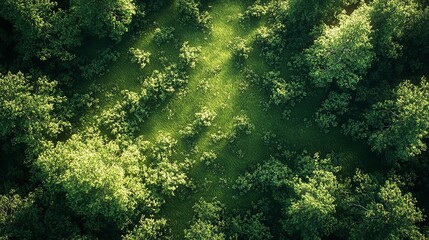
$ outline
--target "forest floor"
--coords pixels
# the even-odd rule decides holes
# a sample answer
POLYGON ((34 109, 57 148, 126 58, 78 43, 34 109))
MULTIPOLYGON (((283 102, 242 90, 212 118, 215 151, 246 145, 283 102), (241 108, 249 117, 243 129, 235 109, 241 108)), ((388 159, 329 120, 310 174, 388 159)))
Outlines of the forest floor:
MULTIPOLYGON (((345 170, 361 167, 374 158, 366 144, 353 141, 349 138, 342 135, 339 130, 335 129, 328 133, 324 133, 311 121, 325 96, 322 91, 311 94, 298 104, 292 107, 290 118, 286 120, 282 116, 283 109, 276 106, 265 106, 269 96, 259 87, 248 83, 232 61, 228 41, 238 36, 251 42, 256 29, 260 23, 254 23, 253 27, 240 25, 237 15, 244 10, 245 6, 241 1, 227 0, 219 0, 209 6, 208 10, 212 18, 211 35, 177 23, 177 8, 173 5, 163 9, 156 17, 154 26, 165 27, 174 27, 181 42, 188 40, 191 46, 201 46, 202 50, 197 67, 191 71, 189 84, 186 89, 180 91, 154 112, 142 126, 141 133, 147 140, 154 141, 159 134, 168 134, 179 141, 174 157, 179 161, 183 161, 187 158, 198 159, 204 151, 214 151, 217 155, 217 169, 197 162, 189 174, 195 184, 203 187, 191 195, 179 192, 177 196, 167 200, 160 214, 168 219, 173 235, 180 240, 184 229, 188 227, 193 214, 192 205, 202 197, 207 200, 215 198, 225 204, 227 210, 249 206, 251 200, 257 196, 235 197, 235 190, 230 187, 237 177, 270 158, 270 154, 262 138, 268 132, 274 133, 285 145, 296 151, 306 150, 310 153, 320 152, 322 155, 333 152, 340 155, 345 162, 341 163, 345 170), (179 131, 193 120, 194 116, 204 106, 217 113, 214 124, 201 134, 191 145, 180 139, 179 131), (214 144, 210 136, 219 131, 227 134, 233 126, 233 117, 245 113, 256 127, 252 134, 241 137, 237 143, 232 145, 226 139, 214 144)), ((139 38, 133 37, 126 41, 118 47, 121 57, 109 67, 109 72, 96 81, 106 89, 113 88, 120 90, 140 91, 139 75, 150 75, 152 70, 164 68, 156 58, 163 55, 172 60, 179 54, 177 47, 165 45, 160 48, 153 41, 153 31, 149 30, 139 38), (138 48, 152 53, 150 66, 143 71, 139 70, 136 64, 131 63, 128 51, 130 47, 138 48)), ((255 52, 247 61, 247 66, 254 66, 255 71, 262 72, 270 70, 255 52)), ((101 111, 108 108, 118 100, 120 96, 108 97, 100 97, 101 111)))

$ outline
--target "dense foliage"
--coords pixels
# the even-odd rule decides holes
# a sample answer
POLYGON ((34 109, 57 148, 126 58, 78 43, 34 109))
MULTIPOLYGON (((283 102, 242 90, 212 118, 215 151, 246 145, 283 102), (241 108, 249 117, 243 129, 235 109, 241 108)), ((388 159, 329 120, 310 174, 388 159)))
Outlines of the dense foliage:
POLYGON ((212 1, 190 0, 155 1, 121 0, 28 0, 0 0, 0 239, 296 239, 381 239, 429 239, 428 211, 429 177, 428 145, 429 133, 429 9, 428 0, 292 0, 212 1))

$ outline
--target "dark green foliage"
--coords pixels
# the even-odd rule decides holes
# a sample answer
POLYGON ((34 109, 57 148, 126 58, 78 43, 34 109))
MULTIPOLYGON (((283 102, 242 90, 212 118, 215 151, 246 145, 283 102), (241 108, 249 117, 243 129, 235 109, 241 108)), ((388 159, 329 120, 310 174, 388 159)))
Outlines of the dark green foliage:
POLYGON ((67 123, 55 115, 56 107, 66 100, 56 89, 57 82, 53 81, 49 81, 46 77, 40 77, 36 79, 26 76, 23 73, 19 72, 16 74, 9 73, 5 75, 0 74, 0 139, 5 139, 12 138, 15 142, 28 144, 34 148, 40 147, 40 141, 48 138, 52 138, 62 132, 67 123))
POLYGON ((0 237, 7 239, 34 239, 42 236, 43 231, 43 227, 38 224, 39 217, 41 214, 40 210, 34 204, 35 198, 34 194, 30 194, 28 197, 24 198, 21 197, 16 193, 11 192, 10 194, 6 195, 0 195, 0 237))
POLYGON ((67 207, 62 204, 61 199, 50 198, 49 194, 39 188, 34 191, 27 194, 23 197, 13 190, 7 194, 0 196, 0 237, 3 239, 43 239, 82 238, 78 224, 73 221, 73 216, 67 207))
POLYGON ((100 126, 114 136, 125 134, 131 134, 136 132, 140 124, 144 122, 150 112, 159 105, 176 91, 185 86, 188 80, 186 73, 179 69, 175 65, 167 66, 163 73, 157 70, 153 71, 150 76, 143 80, 141 93, 140 94, 128 91, 123 91, 123 100, 118 103, 113 107, 102 113, 102 117, 99 121, 100 126))
POLYGON ((229 48, 232 50, 233 60, 236 64, 239 67, 243 66, 245 60, 249 57, 249 53, 251 52, 252 48, 248 46, 245 40, 239 37, 237 37, 235 38, 229 42, 229 48))
POLYGON ((326 100, 322 104, 321 108, 316 112, 315 120, 321 129, 323 129, 327 132, 330 127, 336 127, 338 124, 338 116, 345 114, 348 110, 349 102, 351 98, 350 94, 344 93, 339 94, 335 92, 331 92, 326 100))
POLYGON ((221 219, 222 217, 223 205, 219 201, 207 202, 202 199, 193 206, 194 214, 194 218, 192 222, 190 228, 184 230, 185 235, 185 239, 194 240, 207 239, 220 240, 225 239, 225 234, 221 231, 225 222, 221 219))
POLYGON ((405 46, 404 53, 407 53, 410 62, 413 69, 423 71, 423 73, 426 65, 427 67, 427 61, 429 58, 429 43, 425 40, 429 38, 429 32, 427 31, 427 27, 429 23, 429 9, 427 7, 423 9, 414 13, 413 15, 414 19, 410 25, 406 29, 403 35, 404 39, 403 44, 405 46))
POLYGON ((121 227, 136 216, 138 212, 154 213, 158 211, 163 202, 164 196, 172 196, 180 184, 185 184, 187 178, 183 171, 184 165, 178 164, 169 160, 175 141, 168 136, 163 136, 152 146, 141 139, 136 139, 133 144, 129 142, 117 142, 105 140, 99 133, 95 132, 88 136, 74 135, 66 142, 47 148, 39 157, 34 166, 36 177, 44 182, 44 187, 52 194, 65 194, 67 206, 84 219, 86 224, 92 229, 98 229, 106 223, 113 222, 116 226, 121 227), (148 165, 148 159, 155 160, 148 165))
POLYGON ((378 182, 376 177, 358 171, 352 180, 339 177, 340 168, 332 164, 331 158, 320 158, 317 153, 313 157, 308 155, 296 156, 292 154, 287 157, 293 166, 292 170, 286 165, 277 160, 272 159, 257 167, 254 172, 245 174, 236 181, 236 188, 245 192, 253 190, 261 191, 265 194, 271 194, 273 199, 269 206, 281 205, 283 214, 282 218, 277 220, 281 223, 286 235, 303 239, 320 239, 330 236, 336 236, 349 239, 365 239, 368 235, 376 239, 425 239, 416 224, 424 220, 421 210, 416 207, 416 201, 410 193, 404 193, 400 188, 401 182, 394 180, 386 180, 383 185, 378 182))
POLYGON ((255 1, 255 3, 254 3, 247 8, 246 9, 239 17, 241 21, 242 21, 261 18, 261 17, 266 15, 268 11, 268 6, 267 6, 263 4, 259 1, 255 1))
POLYGON ((217 158, 217 154, 212 151, 208 152, 203 152, 199 160, 200 161, 206 165, 207 166, 215 165, 214 164, 214 163, 217 158))
POLYGON ((298 178, 295 182, 293 187, 296 197, 294 197, 290 200, 290 204, 285 211, 286 218, 284 221, 284 225, 285 229, 293 234, 299 234, 302 239, 321 239, 321 238, 329 235, 335 231, 338 221, 335 216, 336 210, 335 200, 339 185, 335 176, 332 172, 321 170, 315 170, 312 174, 305 179, 298 178))
POLYGON ((144 157, 139 153, 139 149, 132 145, 128 150, 121 151, 118 145, 113 142, 108 142, 96 134, 89 136, 74 135, 67 142, 59 144, 46 150, 39 158, 36 163, 36 169, 38 169, 38 178, 44 182, 47 189, 51 192, 65 192, 68 206, 92 225, 96 226, 100 223, 98 218, 108 219, 119 224, 123 223, 136 209, 138 203, 145 202, 148 207, 151 203, 150 195, 140 178, 142 169, 138 167, 144 161, 144 157))
POLYGON ((167 27, 165 28, 156 28, 154 34, 154 40, 157 45, 168 44, 176 43, 175 42, 176 39, 174 33, 175 29, 172 27, 167 27))
POLYGON ((290 179, 291 175, 291 171, 289 167, 283 164, 277 159, 272 158, 263 164, 258 166, 252 173, 247 173, 237 178, 234 188, 244 193, 249 191, 253 189, 257 189, 261 191, 268 191, 292 185, 290 179))
POLYGON ((357 1, 339 0, 329 0, 325 1, 313 0, 291 0, 288 4, 288 10, 283 13, 288 22, 289 22, 299 29, 306 30, 310 27, 315 26, 323 22, 327 22, 333 19, 337 14, 341 12, 342 8, 349 2, 355 2, 357 1))
POLYGON ((18 41, 17 50, 25 60, 38 59, 44 61, 53 58, 57 58, 65 61, 69 61, 75 57, 71 50, 81 44, 80 26, 76 24, 76 17, 61 9, 54 11, 57 5, 57 2, 45 1, 4 0, 0 2, 0 15, 12 23, 16 32, 18 41))
POLYGON ((270 71, 264 75, 262 80, 265 87, 271 92, 270 97, 270 101, 276 105, 284 105, 289 104, 293 106, 297 102, 303 98, 307 95, 304 86, 302 82, 294 81, 288 81, 282 78, 280 72, 276 71, 270 71))
POLYGON ((281 33, 285 31, 285 26, 282 24, 276 24, 271 28, 263 27, 259 28, 257 33, 255 37, 255 41, 260 45, 262 51, 262 55, 264 58, 267 64, 273 67, 277 67, 280 65, 281 57, 280 53, 282 52, 285 46, 285 42, 281 36, 281 33))
POLYGON ((107 0, 95 1, 73 0, 69 2, 71 10, 78 20, 80 25, 84 30, 101 38, 104 37, 108 37, 115 41, 119 41, 124 33, 126 33, 134 15, 136 14, 136 6, 132 0, 107 0))
POLYGON ((90 80, 95 78, 96 77, 100 77, 105 74, 108 70, 107 68, 111 62, 118 60, 120 53, 109 49, 105 49, 101 51, 98 51, 95 58, 91 60, 91 62, 80 67, 81 72, 81 76, 86 80, 90 80))
POLYGON ((422 212, 416 206, 416 200, 412 197, 410 193, 403 193, 399 187, 401 183, 396 181, 388 180, 382 185, 378 184, 374 179, 369 176, 358 171, 353 180, 358 184, 355 190, 355 195, 351 196, 353 200, 350 205, 358 218, 350 227, 350 239, 365 239, 367 235, 375 239, 425 239, 415 224, 421 222, 423 218, 422 212))
POLYGON ((429 15, 428 0, 290 0, 218 1, 184 0, 165 1, 105 0, 94 1, 0 0, 0 239, 168 239, 427 239, 428 231, 424 229, 427 204, 428 181, 426 176, 429 123, 429 85, 426 80, 429 61, 429 15), (355 141, 341 134, 337 126, 342 126, 343 133, 365 141, 355 141), (321 153, 309 154, 304 148, 321 153), (322 134, 315 124, 327 132, 322 134))
POLYGON ((255 128, 255 127, 251 122, 248 116, 244 114, 236 116, 235 116, 233 120, 233 126, 231 132, 228 137, 230 142, 232 143, 238 140, 240 136, 245 135, 250 135, 255 128))
POLYGON ((279 200, 283 202, 284 210, 284 218, 282 222, 284 229, 292 235, 299 235, 303 239, 320 239, 331 234, 336 230, 338 221, 336 214, 337 205, 336 198, 341 191, 342 186, 337 179, 336 174, 340 169, 332 165, 330 157, 321 158, 317 152, 314 156, 303 155, 296 158, 298 164, 297 175, 293 179, 291 186, 293 193, 289 199, 279 200))
POLYGON ((372 28, 377 30, 373 32, 374 50, 380 58, 396 58, 402 54, 402 46, 399 41, 403 38, 404 32, 410 22, 416 13, 417 5, 414 0, 405 0, 407 1, 399 0, 390 1, 384 0, 376 0, 371 3, 370 15, 372 28))
POLYGON ((202 11, 201 8, 201 4, 200 0, 178 0, 177 4, 178 4, 179 13, 180 21, 184 24, 193 24, 200 28, 206 29, 210 28, 210 22, 211 18, 208 12, 206 11, 202 11))
POLYGON ((423 140, 428 135, 429 124, 427 120, 429 117, 429 85, 424 78, 419 85, 415 85, 408 81, 401 83, 395 90, 393 94, 393 98, 385 101, 374 104, 369 112, 365 116, 369 129, 368 142, 375 151, 381 152, 385 152, 393 158, 406 159, 420 154, 427 148, 423 140))
POLYGON ((260 213, 251 215, 250 213, 246 213, 243 217, 241 216, 234 217, 228 220, 226 224, 228 232, 228 236, 235 239, 263 240, 267 240, 273 238, 268 227, 264 223, 264 216, 260 213))

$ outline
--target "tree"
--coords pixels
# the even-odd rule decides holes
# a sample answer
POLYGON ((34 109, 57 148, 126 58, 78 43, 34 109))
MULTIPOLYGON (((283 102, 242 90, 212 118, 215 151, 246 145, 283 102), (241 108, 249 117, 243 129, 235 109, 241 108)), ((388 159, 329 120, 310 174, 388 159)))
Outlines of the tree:
POLYGON ((244 216, 237 216, 232 218, 228 220, 226 226, 228 230, 228 236, 233 239, 238 239, 261 240, 265 240, 272 239, 273 237, 270 232, 270 229, 262 222, 265 220, 263 214, 259 213, 251 215, 248 211, 244 216))
POLYGON ((60 8, 56 10, 57 4, 55 1, 42 1, 10 0, 0 1, 0 16, 5 18, 13 24, 18 42, 17 47, 18 51, 25 60, 29 60, 35 58, 43 61, 52 58, 58 58, 64 61, 72 60, 75 56, 72 52, 73 48, 80 46, 81 41, 80 36, 80 26, 76 24, 75 18, 66 11, 60 8))
POLYGON ((290 206, 287 207, 285 211, 286 217, 283 221, 285 229, 292 233, 298 233, 304 239, 320 239, 334 232, 337 224, 336 213, 336 193, 339 184, 335 176, 332 172, 321 170, 317 170, 313 172, 312 176, 308 176, 307 182, 300 178, 297 178, 293 188, 295 192, 296 196, 290 200, 290 206))
POLYGON ((420 154, 428 148, 422 140, 428 136, 429 122, 426 120, 429 119, 429 83, 423 78, 419 85, 414 85, 409 81, 405 81, 396 88, 393 93, 393 99, 389 99, 381 102, 376 103, 372 106, 370 111, 365 115, 366 121, 369 127, 369 132, 368 141, 374 151, 387 153, 392 159, 407 159, 420 154))
POLYGON ((396 58, 401 54, 402 46, 399 42, 403 36, 406 29, 411 22, 417 10, 417 5, 414 0, 375 0, 370 5, 371 9, 370 10, 371 25, 375 31, 372 32, 374 45, 374 50, 380 58, 396 58))
POLYGON ((136 15, 136 7, 133 0, 91 0, 89 1, 85 0, 72 0, 70 3, 70 8, 73 14, 79 21, 80 26, 88 32, 88 33, 93 34, 101 38, 104 37, 110 37, 112 40, 119 41, 124 33, 126 33, 134 15, 136 15))
POLYGON ((201 8, 201 1, 199 0, 180 0, 177 2, 178 6, 179 14, 179 18, 182 24, 193 24, 201 28, 206 29, 210 27, 210 22, 211 18, 208 12, 207 11, 203 11, 199 8, 201 8))
POLYGON ((0 237, 6 239, 33 239, 37 238, 42 237, 43 231, 43 226, 39 223, 41 212, 34 204, 35 200, 35 194, 31 193, 28 197, 23 198, 13 191, 6 195, 0 195, 0 237))
POLYGON ((222 226, 223 228, 224 223, 221 219, 222 215, 222 211, 223 205, 218 201, 211 202, 207 202, 200 198, 200 201, 195 204, 193 208, 194 210, 194 217, 193 222, 189 228, 184 230, 185 239, 193 240, 210 239, 217 240, 221 240, 225 239, 225 235, 221 231, 222 226))
POLYGON ((142 170, 141 165, 145 158, 135 146, 130 146, 127 150, 121 151, 118 145, 113 142, 104 140, 99 134, 93 133, 88 135, 74 135, 67 141, 48 148, 42 153, 34 164, 35 174, 43 182, 46 189, 53 194, 65 193, 67 204, 70 208, 85 219, 95 230, 104 221, 111 221, 121 226, 129 217, 133 216, 133 212, 141 204, 149 209, 158 205, 150 195, 140 176, 142 170))
POLYGON ((330 0, 326 1, 312 0, 308 1, 304 0, 290 0, 289 3, 289 8, 286 13, 288 20, 292 23, 298 25, 302 28, 309 28, 319 24, 325 21, 330 20, 340 12, 347 1, 343 0, 330 0))
POLYGON ((305 51, 305 58, 310 70, 309 74, 315 86, 320 87, 325 87, 334 82, 341 88, 354 90, 364 74, 367 72, 374 58, 373 48, 370 37, 372 32, 368 12, 368 8, 364 5, 353 12, 350 16, 346 15, 341 15, 339 25, 331 27, 325 26, 322 35, 316 39, 313 45, 305 51))
POLYGON ((400 182, 388 180, 381 186, 377 183, 369 176, 358 171, 354 179, 358 185, 354 193, 351 197, 355 200, 350 203, 355 215, 355 220, 350 226, 350 239, 366 239, 369 235, 373 239, 377 240, 386 239, 390 240, 401 239, 424 239, 415 223, 423 221, 423 214, 416 206, 416 201, 409 192, 404 194, 399 188, 400 182))
POLYGON ((49 81, 46 77, 40 77, 33 80, 31 76, 26 76, 20 72, 14 74, 9 72, 7 75, 0 74, 0 139, 12 138, 16 142, 24 143, 36 148, 43 139, 55 137, 59 133, 60 133, 67 124, 66 122, 55 116, 55 111, 57 106, 66 100, 56 89, 57 82, 53 81, 49 81))
POLYGON ((121 239, 126 240, 143 239, 147 240, 170 239, 168 236, 169 234, 167 228, 167 220, 165 219, 155 219, 151 217, 148 218, 143 215, 140 220, 138 224, 121 239))
POLYGON ((45 192, 40 188, 38 188, 33 191, 26 194, 19 193, 15 190, 11 190, 8 194, 0 195, 0 238, 5 239, 60 239, 69 238, 82 239, 79 227, 73 219, 73 216, 65 205, 58 199, 55 201, 45 192))
POLYGON ((316 113, 315 120, 321 129, 324 129, 325 131, 329 131, 329 127, 336 127, 338 124, 338 116, 345 114, 348 110, 349 103, 351 99, 350 94, 344 93, 330 92, 327 99, 323 102, 321 107, 316 113))
POLYGON ((298 81, 286 80, 281 77, 280 71, 270 71, 263 76, 263 83, 268 89, 271 93, 270 97, 270 101, 276 105, 285 104, 289 104, 293 106, 297 102, 303 98, 307 95, 303 83, 298 81))

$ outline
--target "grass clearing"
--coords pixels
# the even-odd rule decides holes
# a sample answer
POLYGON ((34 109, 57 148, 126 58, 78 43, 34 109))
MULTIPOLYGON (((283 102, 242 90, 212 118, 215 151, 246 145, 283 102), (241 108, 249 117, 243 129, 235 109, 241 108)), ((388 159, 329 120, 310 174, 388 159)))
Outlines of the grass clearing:
MULTIPOLYGON (((188 41, 193 46, 201 46, 202 50, 197 68, 191 71, 190 79, 187 89, 180 91, 160 108, 153 112, 150 117, 141 127, 141 133, 148 141, 154 141, 160 133, 169 134, 176 139, 180 138, 179 131, 194 119, 194 114, 204 106, 218 113, 214 123, 195 140, 192 155, 187 154, 192 148, 181 140, 174 156, 178 161, 183 161, 187 158, 198 159, 203 151, 214 151, 218 156, 217 162, 223 169, 216 171, 200 163, 191 169, 190 176, 198 187, 198 191, 190 195, 182 194, 168 200, 160 214, 168 219, 173 235, 180 240, 183 235, 183 229, 187 228, 193 214, 192 205, 202 197, 208 199, 217 198, 230 209, 249 205, 252 196, 237 198, 234 190, 226 186, 226 182, 231 183, 241 174, 268 159, 270 155, 261 138, 268 131, 275 133, 280 140, 290 148, 299 151, 305 149, 311 153, 318 151, 325 154, 333 151, 343 156, 346 162, 342 163, 346 171, 363 166, 362 161, 370 160, 374 158, 365 144, 357 142, 353 144, 351 139, 344 136, 336 129, 327 134, 323 133, 315 124, 307 124, 305 119, 310 121, 324 98, 324 92, 315 92, 292 108, 291 118, 287 120, 282 118, 282 109, 278 107, 263 108, 267 98, 262 90, 245 82, 244 78, 230 60, 232 55, 228 47, 228 40, 238 36, 250 41, 256 28, 243 30, 237 19, 238 14, 243 11, 245 6, 240 1, 223 0, 214 2, 208 6, 213 25, 210 36, 206 37, 191 26, 182 26, 177 21, 177 12, 173 3, 163 10, 155 19, 154 27, 174 27, 180 41, 188 41), (241 138, 236 145, 232 146, 224 140, 213 145, 210 135, 218 131, 225 133, 231 132, 233 117, 244 112, 256 127, 252 134, 241 138), (218 74, 213 73, 217 68, 218 74)), ((149 30, 146 34, 123 42, 117 49, 121 54, 119 60, 112 64, 107 74, 98 79, 98 83, 103 85, 105 89, 140 91, 140 83, 138 79, 140 75, 148 75, 153 69, 162 69, 162 63, 156 59, 161 55, 174 60, 179 52, 173 45, 158 47, 153 41, 153 31, 149 30), (139 70, 136 64, 131 63, 128 51, 130 47, 138 48, 152 53, 151 62, 144 71, 139 70)), ((117 101, 121 96, 115 96, 111 98, 100 96, 101 110, 106 109, 117 101)), ((258 71, 268 71, 261 58, 251 58, 251 65, 258 65, 258 71)))

